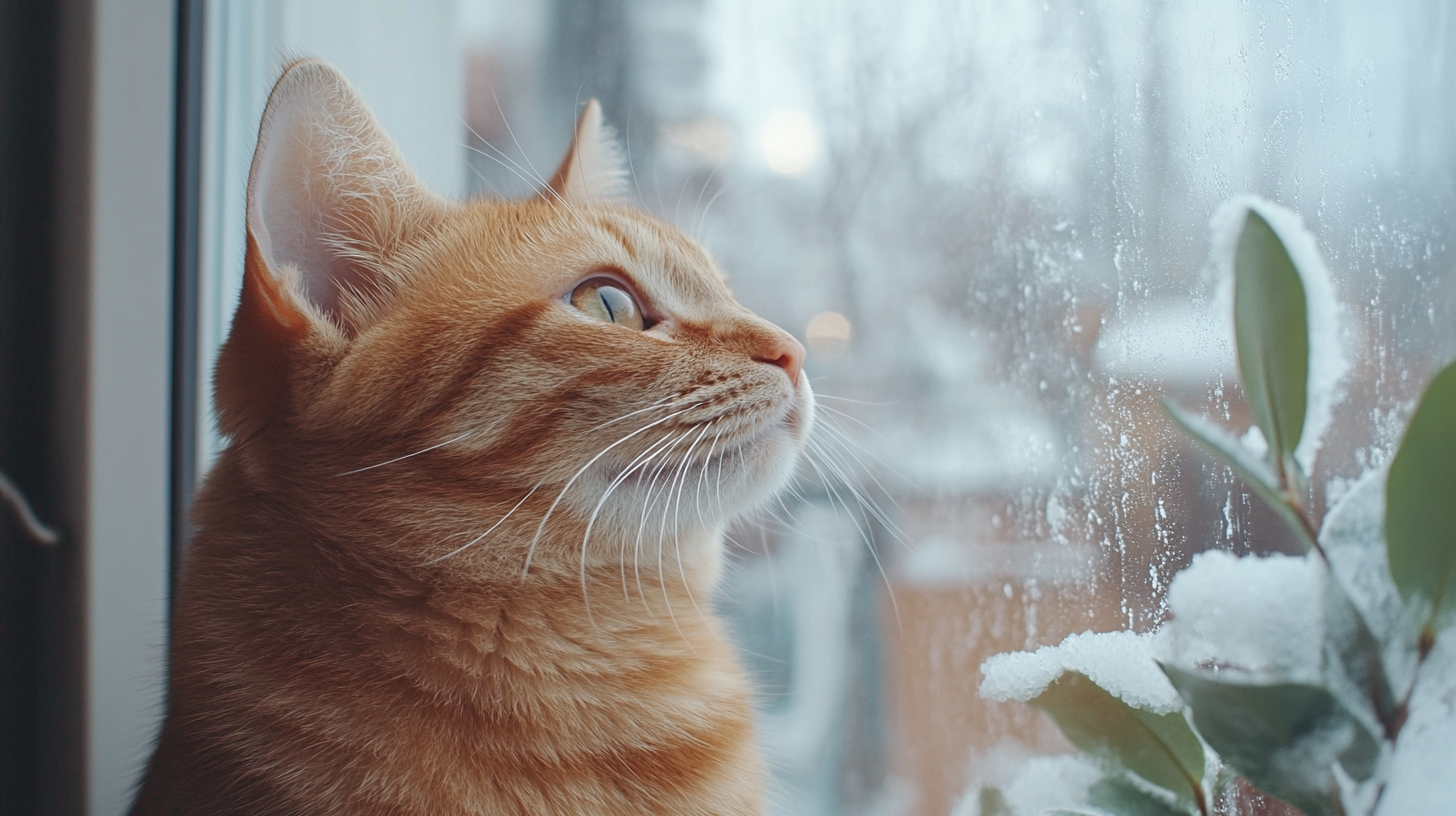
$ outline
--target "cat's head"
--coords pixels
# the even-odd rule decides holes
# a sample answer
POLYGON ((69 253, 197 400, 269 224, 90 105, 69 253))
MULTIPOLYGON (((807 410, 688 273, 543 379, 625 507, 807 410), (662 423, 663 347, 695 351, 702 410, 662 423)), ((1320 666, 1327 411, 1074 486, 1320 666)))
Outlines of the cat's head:
POLYGON ((228 454, 255 488, 286 502, 301 521, 399 563, 456 563, 473 570, 566 569, 631 560, 636 568, 700 561, 717 557, 700 551, 726 521, 759 503, 784 484, 809 433, 814 403, 801 367, 805 350, 793 337, 737 304, 710 256, 678 230, 616 200, 624 176, 617 148, 595 102, 587 104, 564 162, 537 196, 527 200, 449 203, 422 187, 350 85, 328 64, 309 60, 288 66, 267 105, 249 183, 245 279, 240 304, 215 376, 220 428, 233 440, 228 454))

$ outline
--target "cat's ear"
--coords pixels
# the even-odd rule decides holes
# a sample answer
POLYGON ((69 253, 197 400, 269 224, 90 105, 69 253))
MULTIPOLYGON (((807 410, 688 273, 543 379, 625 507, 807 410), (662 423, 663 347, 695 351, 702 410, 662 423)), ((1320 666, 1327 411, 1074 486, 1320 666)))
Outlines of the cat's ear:
POLYGON ((248 184, 246 249, 243 286, 227 342, 220 352, 214 381, 220 428, 231 437, 248 437, 287 411, 299 350, 312 333, 337 347, 370 325, 401 285, 396 254, 413 240, 435 228, 446 205, 419 183, 351 86, 334 68, 318 60, 302 60, 287 66, 267 102, 248 184))
POLYGON ((573 140, 564 159, 550 182, 550 189, 558 196, 569 201, 602 200, 618 200, 626 197, 628 182, 628 174, 621 147, 611 126, 605 123, 599 102, 594 98, 588 101, 578 122, 573 140))
POLYGON ((248 185, 247 230, 267 278, 254 284, 279 290, 280 302, 292 300, 308 318, 322 317, 348 334, 360 332, 402 284, 393 258, 400 248, 438 223, 444 203, 426 189, 406 164, 353 87, 334 67, 320 60, 300 60, 288 66, 275 86, 264 112, 248 185))

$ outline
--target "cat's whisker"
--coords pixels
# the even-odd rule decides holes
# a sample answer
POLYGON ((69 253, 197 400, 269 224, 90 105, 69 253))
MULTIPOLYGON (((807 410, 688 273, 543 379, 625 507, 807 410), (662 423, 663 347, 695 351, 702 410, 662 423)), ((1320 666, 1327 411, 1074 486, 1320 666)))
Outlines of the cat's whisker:
POLYGON ((825 411, 835 416, 852 422, 884 439, 884 436, 882 432, 850 414, 828 405, 817 405, 816 408, 821 411, 825 411))
MULTIPOLYGON (((630 469, 629 473, 633 470, 644 472, 651 464, 651 460, 661 454, 665 453, 690 431, 689 430, 652 453, 648 459, 630 469)), ((621 569, 622 585, 624 593, 624 600, 630 600, 630 595, 627 583, 626 572, 626 561, 624 556, 621 563, 621 569)), ((634 545, 633 564, 639 591, 639 597, 643 594, 640 580, 640 573, 637 569, 637 553, 634 545)), ((667 440, 671 435, 663 436, 663 440, 667 440)), ((640 545, 640 534, 638 542, 640 545)))
MULTIPOLYGON (((586 220, 570 199, 550 186, 550 180, 537 171, 526 152, 516 137, 502 108, 498 98, 492 88, 492 96, 509 135, 529 167, 531 175, 536 179, 538 185, 538 192, 544 194, 548 192, 555 201, 566 209, 568 213, 580 223, 585 223, 586 220)), ((579 95, 576 101, 575 108, 580 108, 579 95)), ((572 143, 575 149, 575 138, 572 143)))
MULTIPOLYGON (((824 430, 832 436, 833 440, 823 440, 824 442, 835 441, 844 454, 853 459, 863 473, 868 476, 884 497, 889 500, 892 506, 903 513, 903 509, 894 498, 893 494, 883 485, 875 475, 873 470, 858 456, 850 446, 854 445, 859 447, 883 466, 890 468, 870 451, 859 445, 846 433, 829 422, 825 422, 822 426, 824 430)), ((908 480, 892 469, 889 471, 909 485, 908 480)))
MULTIPOLYGON (((722 430, 720 429, 715 435, 701 468, 697 490, 695 494, 695 506, 697 507, 699 523, 705 530, 710 526, 703 517, 701 501, 698 496, 706 479, 713 460, 717 445, 721 438, 722 430)), ((722 420, 714 420, 712 424, 717 425, 722 420)), ((721 511, 721 494, 719 494, 719 507, 721 511)))
POLYGON ((723 496, 722 483, 723 471, 727 458, 727 452, 719 456, 717 464, 716 485, 716 492, 718 504, 718 514, 720 519, 726 518, 726 514, 723 506, 723 496))
POLYGON ((816 389, 814 396, 816 402, 825 399, 867 406, 890 407, 899 404, 894 402, 879 402, 867 401, 826 394, 821 392, 816 389))
MULTIPOLYGON (((869 510, 904 547, 914 549, 888 514, 849 477, 849 466, 824 444, 828 440, 814 440, 811 444, 819 453, 822 459, 834 469, 840 481, 854 496, 861 507, 869 510)), ((858 463, 883 494, 890 500, 897 510, 902 510, 891 495, 862 462, 858 463)))
MULTIPOLYGON (((848 431, 837 424, 838 420, 832 415, 821 416, 823 429, 834 436, 841 448, 855 457, 864 469, 873 478, 873 472, 853 451, 856 447, 876 462, 886 472, 895 477, 907 487, 919 491, 918 486, 911 480, 899 472, 899 470, 854 438, 848 431)), ((849 415, 831 408, 831 413, 864 425, 860 420, 849 415)), ((887 496, 892 495, 876 479, 876 483, 887 496)))
MULTIPOLYGON (((471 164, 469 169, 480 181, 486 185, 497 198, 504 198, 503 194, 481 171, 471 164)), ((472 146, 467 143, 462 143, 461 146, 468 150, 472 150, 472 146)))
POLYGON ((590 433, 601 429, 631 417, 657 409, 665 407, 669 408, 677 406, 665 405, 679 399, 683 395, 671 395, 640 409, 635 410, 611 420, 606 421, 587 429, 586 433, 590 433))
MULTIPOLYGON (((693 210, 696 214, 701 212, 702 200, 707 188, 711 183, 719 168, 715 165, 701 187, 697 198, 693 206, 693 210)), ((696 229, 691 234, 695 240, 700 240, 701 236, 696 229)), ((701 226, 701 217, 698 221, 698 226, 701 226)))
MULTIPOLYGON (((657 577, 662 592, 664 603, 674 627, 683 641, 696 653, 695 647, 683 632, 675 614, 668 588, 662 561, 663 556, 664 544, 663 526, 660 526, 657 547, 658 554, 657 577)), ((658 495, 663 498, 663 525, 665 525, 667 510, 670 506, 671 478, 669 478, 669 488, 658 495)), ((646 514, 651 505, 645 502, 644 507, 643 525, 645 525, 646 514)), ((654 474, 654 486, 663 468, 659 467, 654 474)), ((664 459, 663 467, 668 463, 664 459)), ((639 539, 642 531, 639 527, 639 539)), ((685 433, 682 438, 687 438, 685 433)))
MULTIPOLYGON (((543 180, 533 166, 528 170, 503 150, 481 136, 467 125, 467 129, 483 144, 493 150, 495 154, 488 153, 468 144, 464 145, 466 149, 493 161, 514 174, 527 185, 544 195, 548 194, 565 207, 569 214, 579 222, 584 221, 579 212, 571 203, 549 185, 549 181, 543 180)), ((509 133, 511 129, 502 112, 502 120, 506 125, 509 133)), ((514 142, 514 134, 510 133, 514 142)), ((520 145, 516 142, 518 150, 520 145)))
POLYGON ((631 120, 632 110, 629 105, 627 112, 627 118, 623 143, 628 163, 629 174, 636 192, 638 201, 643 201, 644 199, 635 170, 631 149, 631 120))
MULTIPOLYGON (((793 529, 803 531, 807 529, 797 518, 784 500, 782 493, 774 497, 777 499, 779 506, 793 525, 793 529)), ((804 497, 792 488, 788 488, 799 501, 804 501, 804 497)))
POLYGON ((801 503, 806 504, 810 501, 808 498, 799 488, 799 484, 803 479, 797 478, 788 483, 785 487, 786 491, 801 503))
MULTIPOLYGON (((693 450, 706 433, 710 426, 704 426, 693 441, 675 468, 669 484, 667 501, 664 506, 664 513, 659 537, 665 537, 667 528, 667 513, 671 510, 673 517, 672 531, 676 539, 681 528, 678 510, 673 508, 676 501, 676 507, 680 509, 682 487, 685 482, 686 474, 691 465, 691 455, 693 450)), ((684 584, 686 580, 684 575, 684 584)))
POLYGON ((642 501, 642 511, 639 521, 639 528, 634 545, 634 573, 640 597, 646 607, 645 592, 641 583, 640 562, 641 549, 644 538, 646 522, 658 489, 660 476, 669 463, 667 454, 692 432, 691 427, 674 440, 672 444, 664 452, 664 456, 653 471, 644 497, 642 501))
POLYGON ((653 188, 657 197, 658 205, 657 211, 659 215, 665 212, 665 204, 662 198, 662 187, 658 171, 660 167, 661 161, 660 157, 653 161, 652 166, 653 188))
POLYGON ((660 418, 626 435, 604 448, 578 469, 566 483, 543 517, 529 547, 522 574, 523 580, 529 573, 530 565, 537 545, 548 521, 555 510, 571 487, 582 474, 611 450, 644 432, 689 411, 701 403, 697 403, 660 418))
POLYGON ((675 205, 674 216, 672 220, 673 225, 681 228, 680 217, 681 204, 687 188, 690 183, 691 177, 689 176, 684 178, 677 201, 675 205))
MULTIPOLYGON (((689 460, 686 455, 677 464, 663 494, 664 499, 662 517, 659 527, 659 534, 657 546, 658 556, 657 572, 664 599, 673 622, 683 640, 691 645, 678 624, 668 591, 664 561, 668 516, 672 510, 674 497, 677 492, 677 484, 689 460)), ((678 563, 681 570, 681 555, 679 546, 678 551, 678 563)), ((677 544, 677 530, 673 529, 674 541, 677 544)), ((686 589, 687 583, 684 575, 684 586, 686 589)))
POLYGON ((698 223, 696 228, 695 237, 700 241, 709 214, 715 202, 732 188, 730 184, 725 184, 709 200, 707 205, 699 215, 698 223))
MULTIPOLYGON (((834 487, 834 481, 819 466, 814 460, 814 453, 824 454, 811 438, 809 447, 806 451, 805 459, 820 475, 821 481, 831 497, 831 504, 836 502, 845 510, 846 516, 869 551, 882 578, 899 626, 900 622, 898 603, 891 584, 876 551, 870 531, 855 518, 854 511, 834 487)), ((825 467, 832 467, 826 458, 824 463, 825 467)))
POLYGON ((681 552, 681 524, 680 515, 682 494, 686 481, 687 471, 691 467, 693 451, 712 427, 712 423, 705 425, 684 456, 680 470, 679 485, 677 489, 677 497, 674 511, 674 543, 680 577, 688 597, 699 617, 705 619, 702 612, 693 595, 686 575, 681 552))
MULTIPOLYGON (((817 440, 811 439, 805 458, 820 473, 826 488, 846 510, 846 515, 859 533, 871 555, 886 589, 897 621, 897 628, 902 626, 898 602, 891 582, 880 558, 874 540, 869 533, 854 517, 853 511, 835 489, 832 482, 826 478, 815 463, 813 454, 817 453, 824 461, 825 466, 835 471, 839 481, 852 492, 862 512, 867 508, 871 511, 902 545, 910 548, 909 543, 900 532, 897 526, 882 513, 879 508, 860 494, 843 472, 830 460, 817 440)), ((865 521, 868 526, 869 518, 865 516, 865 521)))
POLYGON ((520 170, 518 165, 506 154, 494 145, 482 138, 482 143, 499 153, 504 159, 480 149, 472 145, 465 145, 466 149, 495 162, 518 177, 527 185, 535 187, 536 181, 528 176, 522 167, 520 170))
MULTIPOLYGON (((825 487, 839 502, 852 522, 859 526, 855 518, 855 509, 868 525, 871 513, 883 523, 890 524, 888 517, 884 514, 860 492, 843 468, 830 454, 819 440, 811 440, 808 452, 818 455, 820 462, 828 472, 820 471, 821 476, 825 481, 825 487), (835 484, 841 485, 855 500, 853 508, 841 495, 835 484)), ((814 458, 810 456, 805 459, 813 464, 814 458)))
MULTIPOLYGON (((471 164, 470 168, 477 178, 486 184, 497 197, 504 198, 500 190, 482 173, 471 164)), ((497 149, 477 131, 473 128, 465 117, 457 117, 469 133, 482 143, 497 149)), ((469 151, 481 152, 465 141, 459 145, 469 151)))
POLYGON ((767 537, 760 532, 760 542, 765 559, 765 563, 769 578, 770 596, 772 600, 772 608, 775 619, 779 616, 779 594, 777 589, 776 572, 774 566, 774 553, 770 551, 767 537))
MULTIPOLYGON (((581 550, 581 567, 580 576, 584 602, 589 620, 591 617, 590 606, 587 594, 587 560, 588 546, 593 527, 600 511, 616 488, 631 476, 645 457, 656 453, 660 446, 673 435, 669 433, 653 444, 645 451, 637 456, 622 473, 617 476, 606 489, 591 513, 583 535, 581 550)), ((625 585, 625 569, 622 577, 625 585)))
MULTIPOLYGON (((673 508, 674 494, 677 490, 677 485, 692 460, 692 450, 709 428, 705 425, 687 451, 674 467, 660 496, 662 503, 662 521, 658 523, 657 538, 657 577, 662 590, 662 600, 667 606, 667 612, 680 636, 683 631, 677 621, 677 614, 673 607, 673 602, 667 591, 667 577, 662 559, 667 541, 667 516, 673 508)), ((647 512, 651 503, 644 503, 644 526, 647 512)), ((660 467, 654 477, 654 483, 662 472, 660 467)), ((688 586, 685 576, 683 582, 684 590, 688 586)), ((693 644, 683 635, 684 643, 693 644)), ((696 429, 689 427, 689 433, 696 429)), ((674 538, 678 535, 674 528, 674 538)), ((686 440, 687 434, 680 438, 686 440)), ((677 564, 681 564, 680 557, 677 564)))
MULTIPOLYGON (((818 453, 822 460, 823 454, 815 440, 811 439, 807 448, 804 460, 815 470, 830 499, 831 506, 837 504, 844 509, 847 518, 854 526, 861 539, 867 543, 871 541, 869 530, 862 526, 855 516, 854 510, 844 499, 835 487, 835 482, 839 482, 843 479, 834 478, 821 467, 820 462, 816 462, 813 454, 818 453)), ((824 468, 832 469, 830 464, 826 458, 823 462, 824 468)))
POLYGON ((417 451, 382 462, 337 474, 337 477, 347 476, 396 463, 440 448, 462 440, 472 435, 476 431, 470 430, 452 438, 417 451))
POLYGON ((517 149, 521 154, 530 170, 531 174, 541 186, 549 189, 549 180, 543 177, 541 173, 535 169, 526 152, 515 135, 493 86, 491 90, 493 100, 501 117, 501 120, 517 149))
POLYGON ((489 528, 470 541, 450 552, 436 558, 424 562, 419 566, 429 566, 456 556, 483 540, 503 523, 533 495, 542 483, 538 482, 504 515, 489 528))

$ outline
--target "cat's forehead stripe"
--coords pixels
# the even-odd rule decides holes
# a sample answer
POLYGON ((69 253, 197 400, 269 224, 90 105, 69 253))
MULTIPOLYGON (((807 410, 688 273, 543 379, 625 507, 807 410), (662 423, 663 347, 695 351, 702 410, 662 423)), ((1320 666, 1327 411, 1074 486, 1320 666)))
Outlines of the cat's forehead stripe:
POLYGON ((624 230, 610 217, 604 217, 599 220, 598 225, 618 241, 626 252, 628 257, 635 262, 639 260, 639 252, 624 230))

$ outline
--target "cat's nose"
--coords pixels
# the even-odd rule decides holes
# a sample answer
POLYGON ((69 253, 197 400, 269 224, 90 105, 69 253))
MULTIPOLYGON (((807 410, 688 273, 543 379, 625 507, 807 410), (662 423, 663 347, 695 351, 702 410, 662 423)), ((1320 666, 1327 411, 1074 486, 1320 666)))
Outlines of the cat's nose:
POLYGON ((754 360, 782 368, 786 373, 791 384, 797 386, 806 352, 804 346, 796 339, 787 333, 780 330, 774 333, 771 340, 754 355, 754 360))

